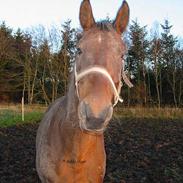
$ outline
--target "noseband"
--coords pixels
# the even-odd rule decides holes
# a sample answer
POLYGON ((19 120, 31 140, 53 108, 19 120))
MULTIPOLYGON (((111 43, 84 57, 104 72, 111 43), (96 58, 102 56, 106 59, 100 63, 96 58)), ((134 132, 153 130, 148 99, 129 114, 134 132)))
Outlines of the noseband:
MULTIPOLYGON (((74 69, 75 78, 75 82, 76 92, 79 100, 79 98, 78 83, 82 78, 88 75, 93 73, 97 73, 103 75, 110 83, 113 90, 114 96, 114 102, 113 107, 119 102, 117 101, 123 102, 123 100, 120 96, 120 92, 122 85, 122 81, 120 81, 120 83, 117 89, 112 78, 106 69, 100 66, 96 66, 88 67, 88 68, 84 70, 79 73, 77 73, 76 63, 74 69)), ((124 71, 124 60, 123 62, 122 77, 124 81, 130 88, 134 86, 132 84, 129 80, 126 75, 124 71)))

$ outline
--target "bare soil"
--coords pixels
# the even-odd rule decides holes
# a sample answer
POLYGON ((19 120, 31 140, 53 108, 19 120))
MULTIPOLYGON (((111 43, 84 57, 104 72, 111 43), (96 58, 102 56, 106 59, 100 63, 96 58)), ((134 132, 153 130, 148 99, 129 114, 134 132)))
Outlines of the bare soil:
MULTIPOLYGON (((170 120, 128 119, 116 119, 111 121, 110 125, 105 133, 105 137, 107 158, 107 169, 104 183, 183 183, 183 120, 170 120)), ((7 128, 0 128, 0 183, 40 183, 35 167, 35 143, 36 131, 38 127, 38 124, 27 124, 25 125, 20 125, 7 128)))

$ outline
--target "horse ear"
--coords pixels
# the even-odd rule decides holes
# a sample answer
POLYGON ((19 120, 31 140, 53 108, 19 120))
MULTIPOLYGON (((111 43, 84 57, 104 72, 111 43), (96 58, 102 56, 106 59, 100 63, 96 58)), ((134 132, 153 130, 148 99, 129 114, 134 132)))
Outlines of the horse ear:
POLYGON ((80 9, 80 13, 79 17, 80 19, 80 23, 83 29, 85 30, 89 30, 95 23, 94 16, 93 18, 92 8, 89 0, 83 0, 83 2, 81 4, 80 9))
POLYGON ((125 0, 122 5, 118 11, 116 18, 114 22, 114 26, 116 30, 119 34, 122 34, 125 30, 128 24, 129 20, 129 7, 127 2, 125 0))

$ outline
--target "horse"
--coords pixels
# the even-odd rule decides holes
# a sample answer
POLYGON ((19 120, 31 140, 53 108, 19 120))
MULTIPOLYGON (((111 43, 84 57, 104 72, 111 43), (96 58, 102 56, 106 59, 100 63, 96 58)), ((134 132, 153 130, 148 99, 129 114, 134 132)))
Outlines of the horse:
POLYGON ((121 89, 121 74, 127 84, 131 87, 130 81, 125 77, 123 57, 126 51, 125 45, 121 38, 122 33, 124 32, 128 24, 129 18, 129 8, 128 3, 124 0, 118 11, 114 22, 95 22, 92 11, 92 8, 89 0, 83 0, 80 6, 80 10, 79 17, 81 26, 83 29, 83 34, 78 44, 78 53, 75 60, 75 64, 71 74, 68 89, 66 96, 58 99, 52 104, 48 108, 38 128, 36 140, 36 168, 40 179, 42 183, 102 183, 104 178, 106 166, 106 155, 104 145, 104 132, 112 116, 114 107, 121 99, 119 94, 121 89))

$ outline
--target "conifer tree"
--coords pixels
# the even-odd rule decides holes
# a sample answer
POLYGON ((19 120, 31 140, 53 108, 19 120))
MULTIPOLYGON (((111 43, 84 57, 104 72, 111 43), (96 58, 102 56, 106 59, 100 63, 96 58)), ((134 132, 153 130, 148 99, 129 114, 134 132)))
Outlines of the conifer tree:
POLYGON ((137 85, 136 86, 137 92, 136 97, 137 95, 137 100, 139 104, 146 104, 147 102, 147 94, 146 75, 146 65, 149 46, 149 42, 147 39, 147 35, 146 26, 142 27, 141 27, 137 21, 132 21, 132 24, 130 25, 129 32, 130 46, 128 52, 127 60, 129 68, 128 68, 131 73, 135 76, 135 81, 137 85))
POLYGON ((171 28, 174 26, 170 25, 170 24, 168 20, 165 20, 164 24, 162 25, 161 26, 163 30, 162 34, 161 35, 162 56, 161 56, 163 67, 163 73, 164 81, 168 82, 167 83, 166 85, 164 82, 164 91, 163 95, 165 96, 164 100, 168 100, 169 99, 165 97, 168 96, 168 97, 170 96, 166 95, 166 91, 170 91, 172 93, 173 99, 175 106, 177 106, 177 98, 176 94, 177 86, 177 78, 176 73, 177 67, 175 55, 175 51, 177 40, 178 39, 171 34, 171 28))

